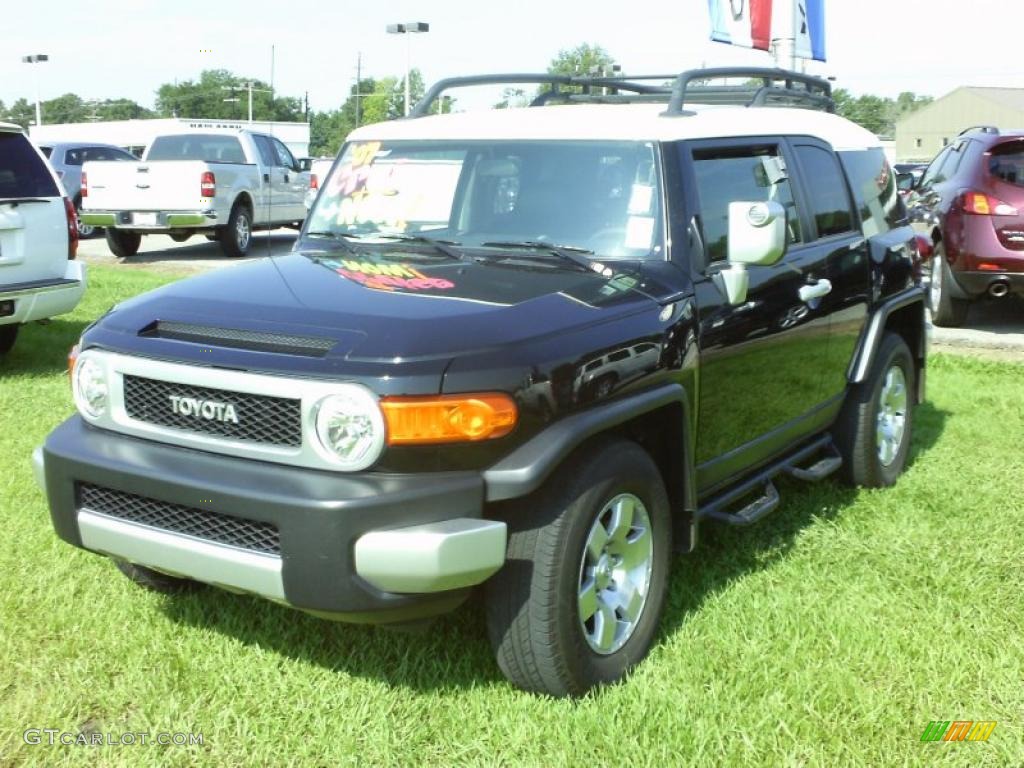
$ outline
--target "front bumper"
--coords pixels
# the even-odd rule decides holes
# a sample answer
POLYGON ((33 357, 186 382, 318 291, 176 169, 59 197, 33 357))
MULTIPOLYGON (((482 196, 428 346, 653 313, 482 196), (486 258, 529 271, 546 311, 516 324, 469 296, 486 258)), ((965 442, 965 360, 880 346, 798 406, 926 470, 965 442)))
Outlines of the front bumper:
POLYGON ((32 456, 36 476, 46 490, 53 524, 59 536, 75 546, 234 590, 254 593, 307 611, 349 621, 386 622, 410 620, 451 610, 466 598, 468 588, 485 580, 503 565, 507 530, 503 523, 481 519, 485 486, 478 472, 403 475, 345 474, 269 464, 161 444, 90 427, 76 415, 57 428, 32 456), (83 483, 140 504, 178 510, 173 514, 192 516, 185 529, 133 518, 119 510, 98 511, 83 504, 83 483), (276 550, 252 549, 196 534, 196 521, 210 520, 276 529, 276 550))
POLYGON ((92 211, 84 210, 78 215, 82 223, 94 226, 150 232, 168 231, 174 229, 197 229, 213 227, 221 223, 216 212, 212 210, 202 211, 92 211), (142 220, 142 216, 154 218, 142 220))
POLYGON ((63 278, 11 285, 0 285, 0 301, 14 300, 14 313, 0 317, 0 325, 13 324, 21 324, 56 316, 72 311, 82 299, 87 285, 85 265, 77 261, 68 261, 63 278))

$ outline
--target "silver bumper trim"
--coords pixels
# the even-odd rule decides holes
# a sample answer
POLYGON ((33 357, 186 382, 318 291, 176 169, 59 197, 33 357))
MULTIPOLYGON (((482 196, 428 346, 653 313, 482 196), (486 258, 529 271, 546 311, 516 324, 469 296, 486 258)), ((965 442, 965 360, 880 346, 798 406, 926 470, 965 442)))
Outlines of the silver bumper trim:
POLYGON ((479 584, 499 569, 506 559, 507 527, 503 522, 465 518, 459 518, 424 525, 365 533, 355 544, 355 567, 358 575, 380 590, 398 593, 431 593, 461 588, 479 584))
POLYGON ((42 445, 34 449, 32 455, 32 467, 35 480, 39 488, 45 492, 46 488, 45 473, 45 459, 42 445))
POLYGON ((285 601, 280 557, 255 553, 170 533, 120 520, 85 509, 78 512, 78 523, 82 542, 85 548, 152 568, 173 575, 182 576, 229 589, 248 592, 279 601, 285 601))

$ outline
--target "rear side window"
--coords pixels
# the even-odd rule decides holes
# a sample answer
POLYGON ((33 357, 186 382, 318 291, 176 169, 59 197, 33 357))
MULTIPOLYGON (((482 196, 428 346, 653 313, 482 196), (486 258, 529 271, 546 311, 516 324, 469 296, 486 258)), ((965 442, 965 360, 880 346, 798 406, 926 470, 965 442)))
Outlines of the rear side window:
POLYGON ((775 201, 782 205, 787 215, 788 243, 801 242, 799 220, 784 160, 776 145, 699 150, 694 151, 694 165, 700 202, 701 219, 708 262, 713 263, 726 259, 728 254, 728 209, 730 201, 775 201))
POLYGON ((88 147, 81 151, 83 161, 114 161, 129 160, 134 161, 136 158, 128 152, 118 149, 107 147, 88 147))
POLYGON ((840 152, 839 157, 852 187, 865 235, 869 237, 878 234, 883 234, 903 224, 906 218, 906 209, 897 191, 895 176, 888 164, 882 149, 875 149, 840 152))
POLYGON ((805 185, 810 196, 809 205, 815 221, 818 237, 823 238, 851 232, 853 228, 853 220, 848 192, 837 159, 833 153, 817 146, 809 145, 797 145, 795 151, 803 171, 805 185))
POLYGON ((153 142, 146 159, 150 161, 167 160, 196 160, 208 162, 245 163, 245 157, 238 138, 233 136, 206 134, 188 134, 157 137, 153 142))
POLYGON ((989 171, 991 175, 1000 180, 1016 186, 1024 187, 1024 142, 1014 142, 993 148, 989 160, 989 171))
POLYGON ((0 198, 60 197, 61 195, 46 165, 23 134, 0 132, 0 198))

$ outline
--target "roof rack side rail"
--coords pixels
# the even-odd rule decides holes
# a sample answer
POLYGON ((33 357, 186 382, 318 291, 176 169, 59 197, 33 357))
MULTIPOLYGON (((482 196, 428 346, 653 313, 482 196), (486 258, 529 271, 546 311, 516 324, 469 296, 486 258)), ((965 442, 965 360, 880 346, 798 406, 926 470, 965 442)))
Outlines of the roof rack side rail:
POLYGON ((968 133, 976 131, 988 134, 999 135, 1000 131, 998 127, 990 125, 977 125, 965 128, 958 133, 958 136, 962 136, 968 133))
POLYGON ((684 110, 688 93, 694 97, 694 101, 703 103, 706 97, 712 97, 714 103, 722 103, 722 93, 731 93, 734 99, 726 103, 744 103, 748 106, 765 106, 769 96, 777 97, 834 112, 834 104, 831 94, 831 83, 825 79, 779 68, 743 67, 689 69, 676 76, 668 106, 663 115, 672 116, 691 114, 684 110), (722 78, 736 78, 759 79, 763 82, 757 89, 747 86, 716 86, 690 87, 696 81, 722 78), (739 100, 743 95, 747 96, 746 101, 739 100), (775 81, 781 81, 783 85, 775 85, 775 81))

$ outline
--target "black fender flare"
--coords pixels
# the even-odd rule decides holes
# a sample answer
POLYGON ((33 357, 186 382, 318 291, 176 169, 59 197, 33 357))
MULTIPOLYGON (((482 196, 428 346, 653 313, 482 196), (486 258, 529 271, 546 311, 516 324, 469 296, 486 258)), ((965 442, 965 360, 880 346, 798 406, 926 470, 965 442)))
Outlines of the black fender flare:
POLYGON ((848 380, 852 383, 859 383, 866 379, 882 336, 891 314, 916 303, 920 305, 920 320, 921 324, 918 349, 911 349, 911 353, 920 361, 923 367, 926 354, 925 299, 925 289, 920 286, 915 286, 890 297, 873 309, 863 332, 848 372, 848 380))
POLYGON ((681 409, 682 450, 683 464, 681 468, 685 509, 696 509, 695 475, 691 445, 691 421, 686 389, 680 383, 672 382, 621 397, 606 403, 569 415, 555 422, 483 472, 486 502, 501 501, 525 496, 540 487, 550 474, 578 447, 588 439, 667 405, 679 405, 681 409))

